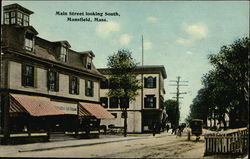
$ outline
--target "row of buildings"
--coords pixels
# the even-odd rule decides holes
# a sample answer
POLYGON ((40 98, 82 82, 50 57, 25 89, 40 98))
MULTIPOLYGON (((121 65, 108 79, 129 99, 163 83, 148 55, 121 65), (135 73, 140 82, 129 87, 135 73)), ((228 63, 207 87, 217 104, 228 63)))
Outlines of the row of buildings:
MULTIPOLYGON (((53 42, 39 37, 36 29, 30 25, 30 16, 33 12, 17 4, 3 6, 3 21, 1 35, 0 101, 0 137, 2 142, 9 142, 13 137, 16 141, 21 134, 27 134, 29 138, 49 137, 49 134, 54 132, 71 133, 78 135, 86 133, 90 131, 98 131, 101 125, 113 125, 118 127, 122 127, 124 118, 121 110, 118 106, 116 98, 108 98, 107 93, 109 88, 108 69, 104 68, 97 69, 93 63, 93 59, 96 55, 91 51, 78 52, 73 50, 67 41, 57 41, 53 42)), ((142 67, 137 67, 136 73, 138 74, 137 78, 141 80, 143 84, 143 88, 139 90, 139 94, 134 101, 127 101, 128 109, 128 133, 140 133, 152 131, 152 123, 156 121, 160 122, 166 118, 166 116, 160 103, 164 101, 164 80, 167 76, 164 66, 144 66, 142 67)))

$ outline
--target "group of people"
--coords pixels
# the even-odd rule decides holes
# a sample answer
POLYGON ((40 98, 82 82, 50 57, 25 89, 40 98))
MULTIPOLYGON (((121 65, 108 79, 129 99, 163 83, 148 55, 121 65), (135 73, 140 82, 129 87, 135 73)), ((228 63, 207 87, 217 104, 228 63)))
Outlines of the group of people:
MULTIPOLYGON (((176 135, 181 136, 181 135, 183 131, 186 126, 187 125, 182 124, 177 126, 173 125, 172 127, 172 131, 171 134, 175 134, 176 135)), ((166 127, 167 133, 170 129, 170 127, 167 123, 166 127)))

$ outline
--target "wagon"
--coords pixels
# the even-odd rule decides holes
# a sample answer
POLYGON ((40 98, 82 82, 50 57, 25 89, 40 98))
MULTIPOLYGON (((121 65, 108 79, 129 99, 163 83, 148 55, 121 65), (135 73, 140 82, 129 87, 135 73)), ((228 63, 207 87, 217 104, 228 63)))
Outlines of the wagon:
POLYGON ((192 119, 191 123, 190 124, 191 131, 192 135, 195 135, 197 140, 199 139, 199 137, 202 133, 203 124, 203 120, 199 119, 192 119))

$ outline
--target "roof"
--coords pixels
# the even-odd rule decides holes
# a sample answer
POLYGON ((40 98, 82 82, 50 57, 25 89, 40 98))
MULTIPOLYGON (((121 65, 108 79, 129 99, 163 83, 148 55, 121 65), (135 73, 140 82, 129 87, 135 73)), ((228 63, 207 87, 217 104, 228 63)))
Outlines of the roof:
MULTIPOLYGON (((156 72, 161 72, 164 79, 168 78, 167 77, 166 71, 164 65, 146 65, 142 66, 137 66, 136 69, 136 73, 143 73, 141 72, 145 73, 143 72, 147 73, 146 72, 148 73, 153 72, 151 73, 156 72)), ((103 74, 109 74, 109 70, 111 69, 108 68, 98 68, 100 69, 96 69, 103 74)))
POLYGON ((35 13, 34 12, 25 8, 20 5, 16 3, 12 4, 4 6, 3 5, 4 11, 6 10, 17 9, 18 9, 30 15, 31 14, 35 13))
MULTIPOLYGON (((94 116, 99 119, 114 119, 114 116, 99 104, 90 103, 80 102, 80 108, 81 106, 84 110, 82 116, 90 116, 90 115, 94 116)), ((79 113, 81 112, 80 110, 79 113)))
POLYGON ((32 116, 42 116, 57 115, 61 115, 66 114, 54 107, 50 101, 50 99, 45 97, 32 96, 15 94, 10 94, 10 112, 22 112, 30 114, 32 116))

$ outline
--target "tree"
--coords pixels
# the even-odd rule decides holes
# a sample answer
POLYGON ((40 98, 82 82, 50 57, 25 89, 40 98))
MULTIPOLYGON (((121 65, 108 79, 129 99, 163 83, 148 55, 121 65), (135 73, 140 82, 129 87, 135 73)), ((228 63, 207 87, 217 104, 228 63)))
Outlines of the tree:
POLYGON ((216 111, 217 118, 219 123, 223 122, 226 126, 225 114, 229 114, 229 123, 231 128, 238 127, 246 126, 248 122, 248 101, 249 95, 249 77, 248 73, 249 69, 248 66, 249 60, 248 56, 249 42, 249 38, 241 38, 243 39, 236 40, 233 44, 226 46, 221 47, 221 49, 218 54, 213 54, 208 57, 209 61, 213 67, 213 69, 203 76, 202 81, 203 87, 198 93, 198 94, 190 107, 190 113, 189 118, 199 116, 205 118, 204 114, 208 109, 208 114, 211 118, 211 111, 216 111))
POLYGON ((179 110, 177 110, 178 106, 178 104, 176 100, 166 100, 164 103, 164 104, 166 111, 166 112, 168 116, 168 121, 170 122, 172 126, 175 125, 177 126, 180 116, 179 110))
POLYGON ((127 110, 128 106, 127 105, 129 101, 133 101, 138 94, 138 89, 140 89, 140 82, 136 77, 135 71, 137 64, 131 55, 131 52, 123 49, 124 50, 118 50, 118 52, 113 55, 108 57, 108 63, 107 65, 110 71, 110 88, 108 94, 109 97, 114 97, 118 99, 118 104, 120 107, 124 116, 124 135, 126 138, 127 134, 127 110))

